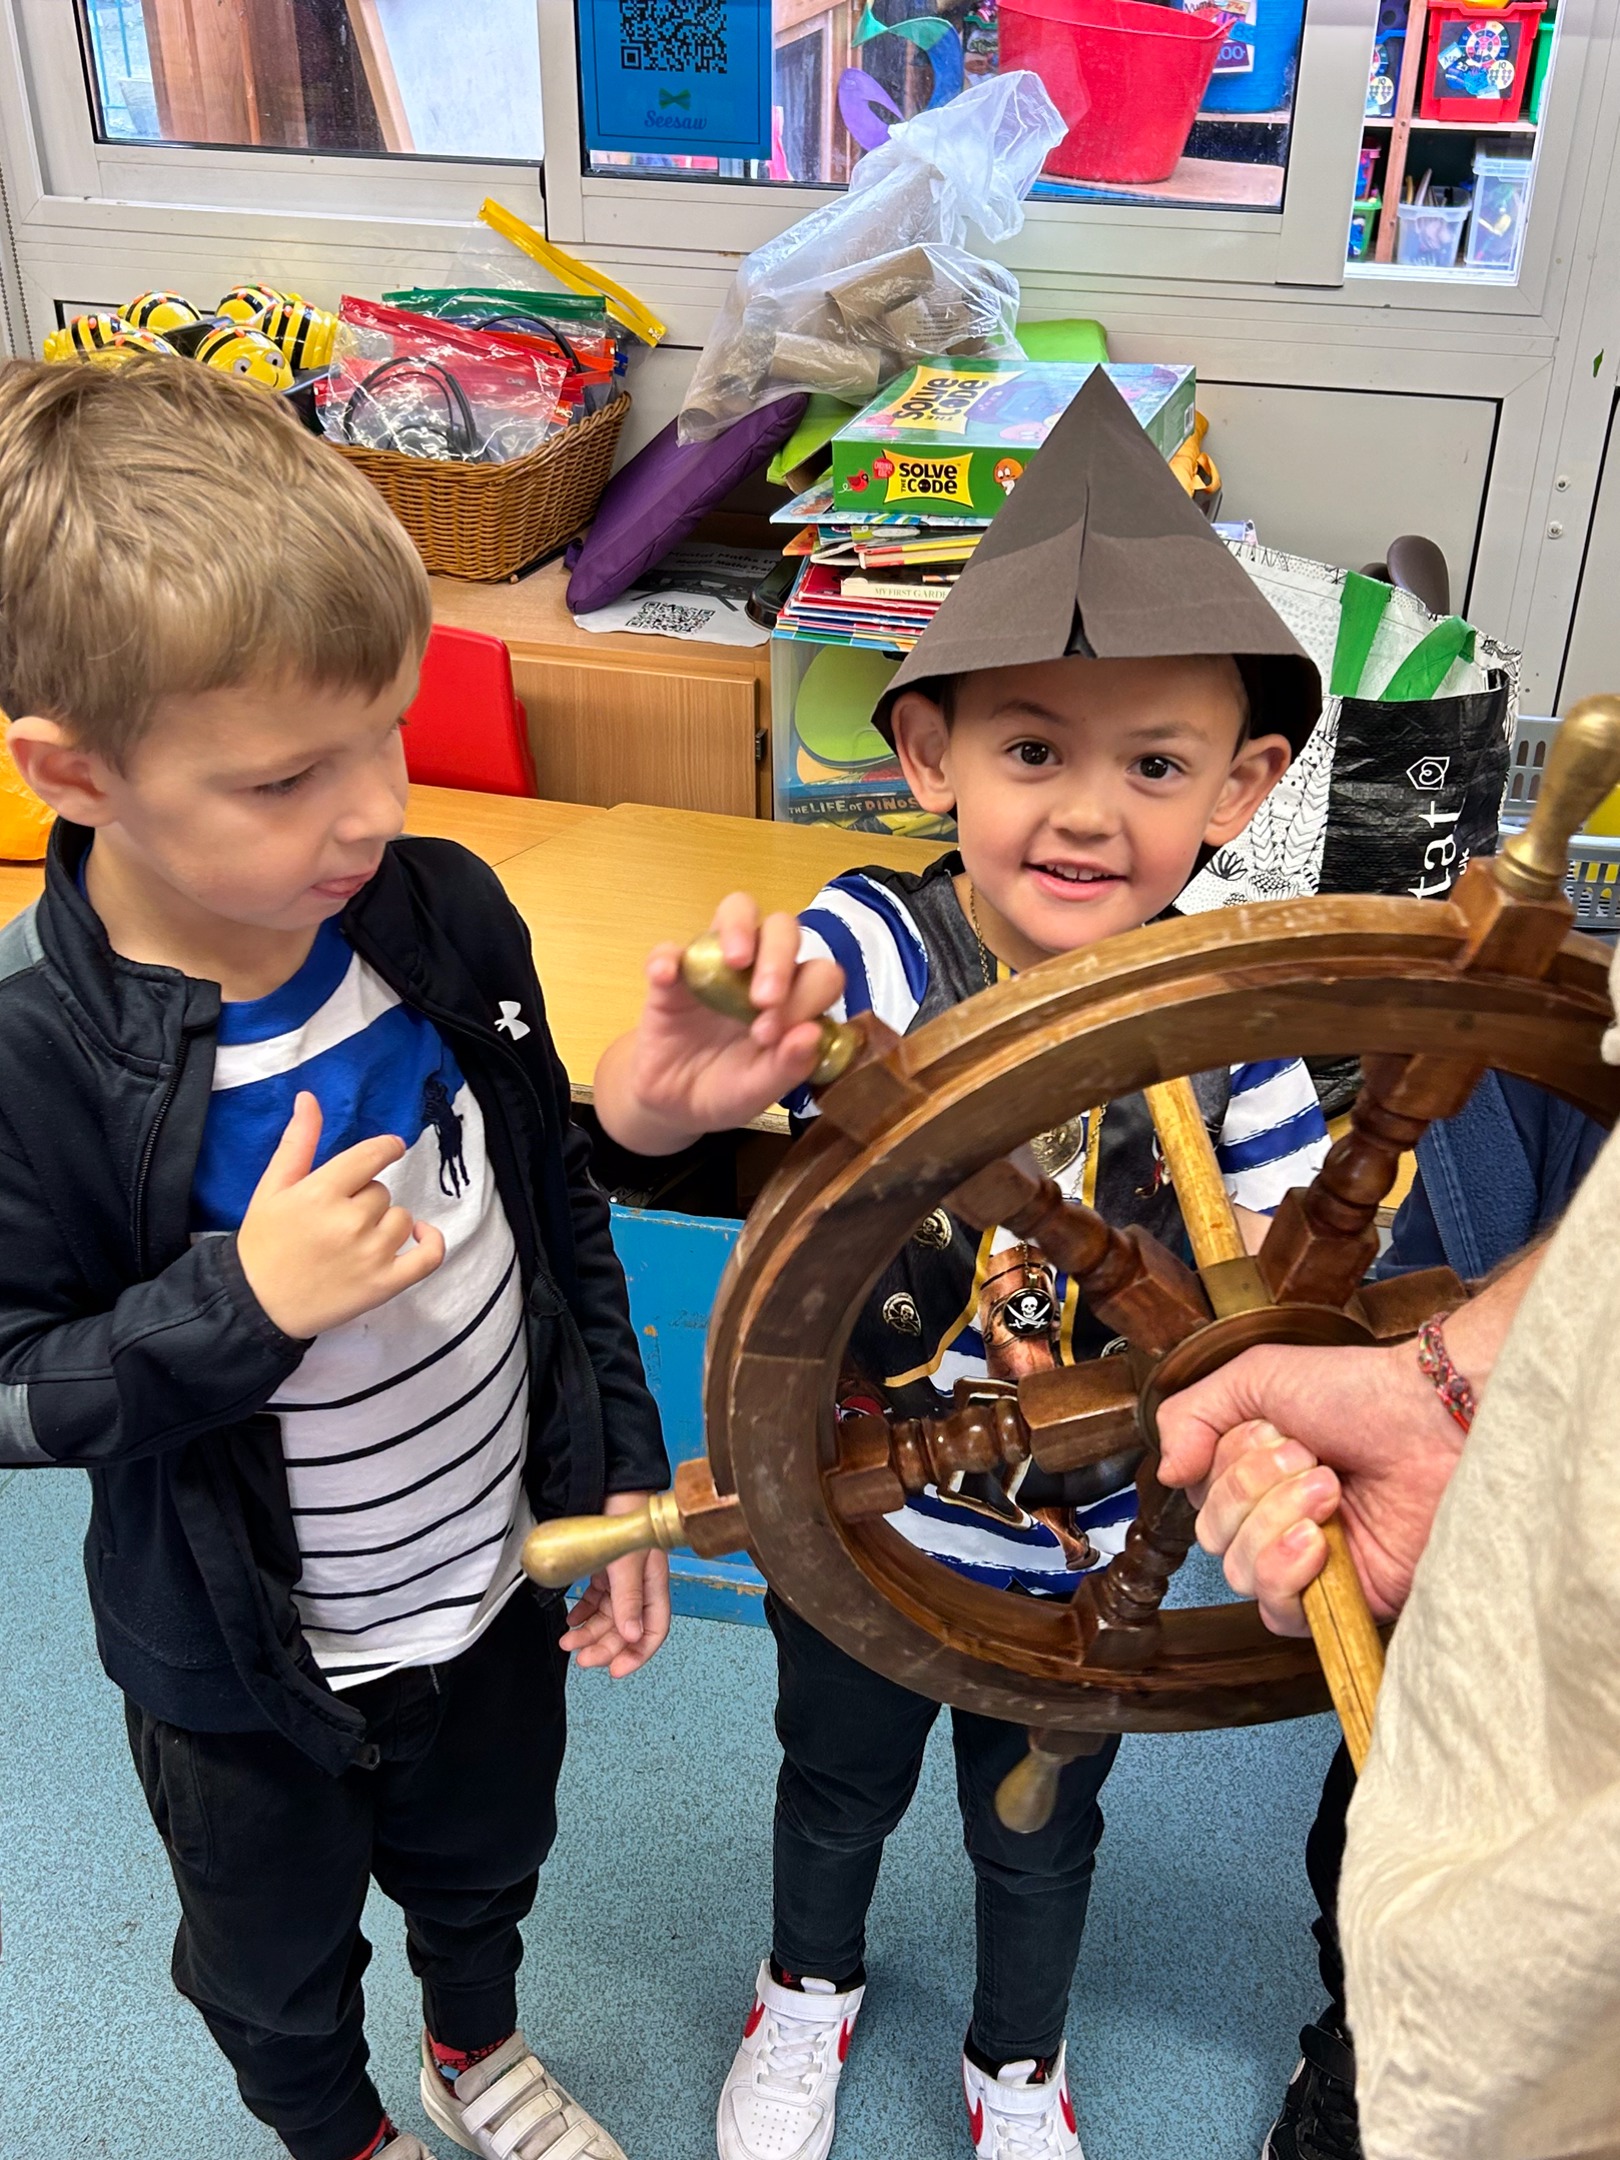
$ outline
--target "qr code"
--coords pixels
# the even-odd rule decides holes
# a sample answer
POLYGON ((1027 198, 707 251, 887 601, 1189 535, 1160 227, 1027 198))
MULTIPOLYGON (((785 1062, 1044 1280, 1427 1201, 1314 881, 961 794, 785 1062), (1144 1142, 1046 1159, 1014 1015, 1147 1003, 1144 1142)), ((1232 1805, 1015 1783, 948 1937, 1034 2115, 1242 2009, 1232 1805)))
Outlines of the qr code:
POLYGON ((726 0, 619 0, 621 63, 625 70, 653 70, 678 73, 727 73, 726 0))
POLYGON ((648 600, 642 604, 623 626, 628 630, 647 631, 676 636, 692 636, 715 617, 716 607, 684 607, 670 602, 648 600))

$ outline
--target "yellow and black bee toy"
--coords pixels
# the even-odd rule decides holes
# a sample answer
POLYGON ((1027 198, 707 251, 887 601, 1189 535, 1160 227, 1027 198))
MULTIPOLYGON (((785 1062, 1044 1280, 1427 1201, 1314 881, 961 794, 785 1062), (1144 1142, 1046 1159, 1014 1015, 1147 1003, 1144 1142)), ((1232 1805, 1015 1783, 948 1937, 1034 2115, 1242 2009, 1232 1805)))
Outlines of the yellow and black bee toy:
POLYGON ((220 324, 196 345, 193 356, 199 361, 271 391, 285 390, 293 381, 293 371, 280 347, 258 332, 229 322, 220 324))
POLYGON ((246 326, 269 307, 281 303, 300 305, 302 296, 290 291, 283 291, 258 282, 250 282, 233 287, 220 299, 214 312, 216 316, 246 326))
POLYGON ((63 328, 49 334, 43 343, 43 358, 50 363, 75 362, 116 366, 143 355, 178 357, 176 348, 155 332, 134 327, 123 318, 102 312, 75 317, 63 328))
POLYGON ((114 338, 131 327, 121 316, 104 312, 81 314, 45 337, 42 349, 44 360, 52 363, 82 359, 95 350, 110 345, 114 338))
POLYGON ((161 335, 202 322, 201 312, 188 300, 173 292, 154 290, 139 295, 119 311, 122 319, 134 328, 151 331, 161 335))
POLYGON ((280 349, 296 373, 326 366, 330 362, 339 319, 333 314, 302 301, 285 300, 276 303, 253 318, 247 327, 266 337, 280 349))

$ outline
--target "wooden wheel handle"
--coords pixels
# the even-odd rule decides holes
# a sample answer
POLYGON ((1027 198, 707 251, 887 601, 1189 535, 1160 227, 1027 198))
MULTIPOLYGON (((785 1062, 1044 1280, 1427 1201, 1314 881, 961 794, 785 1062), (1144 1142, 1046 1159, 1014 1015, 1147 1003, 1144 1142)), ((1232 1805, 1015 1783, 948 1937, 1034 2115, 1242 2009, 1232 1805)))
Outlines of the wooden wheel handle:
MULTIPOLYGON (((1218 1315, 1270 1305, 1272 1301, 1259 1270, 1245 1252, 1240 1229, 1190 1080, 1179 1079, 1145 1089, 1160 1145, 1205 1288, 1218 1315)), ((1352 1760, 1359 1774, 1365 1760, 1384 1662, 1383 1647, 1349 1550, 1342 1524, 1336 1517, 1323 1526, 1328 1548, 1327 1566, 1304 1594, 1304 1609, 1352 1760)), ((1616 747, 1620 751, 1620 701, 1615 701, 1616 747)))

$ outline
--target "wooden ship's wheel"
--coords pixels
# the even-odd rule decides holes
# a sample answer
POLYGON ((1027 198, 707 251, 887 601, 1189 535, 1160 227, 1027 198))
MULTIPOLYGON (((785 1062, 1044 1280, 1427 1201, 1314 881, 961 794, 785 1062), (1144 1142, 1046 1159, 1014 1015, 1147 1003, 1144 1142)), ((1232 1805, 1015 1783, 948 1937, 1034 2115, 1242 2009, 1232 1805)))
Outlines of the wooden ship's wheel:
MULTIPOLYGON (((1334 1700, 1359 1763, 1369 1731, 1382 1650, 1336 1524, 1327 1572, 1306 1599, 1315 1642, 1269 1635, 1252 1603, 1164 1609, 1164 1591, 1195 1535, 1191 1503, 1156 1479, 1156 1408, 1164 1398, 1256 1343, 1339 1345, 1398 1340, 1467 1290, 1444 1268, 1369 1286, 1377 1211, 1426 1124, 1457 1111, 1488 1066, 1539 1083, 1606 1124, 1620 1111, 1620 1075, 1599 1053, 1611 1014, 1608 948, 1575 932, 1563 889, 1568 838, 1620 776, 1620 697, 1579 706, 1558 733, 1531 828, 1465 869, 1448 900, 1337 897, 1247 906, 1151 926, 1043 964, 954 1008, 903 1041, 869 1019, 825 1027, 818 1120, 755 1205, 722 1284, 711 1325, 706 1374, 707 1459, 681 1464, 674 1489, 634 1516, 550 1522, 531 1534, 524 1563, 539 1581, 561 1586, 627 1550, 684 1542, 705 1557, 747 1548, 780 1598, 859 1661, 926 1696, 1030 1727, 1031 1752, 1000 1795, 1005 1819, 1034 1828, 1050 1808, 1058 1767, 1113 1732, 1203 1729, 1308 1715, 1334 1700), (854 1320, 885 1263, 941 1203, 975 1227, 1004 1224, 1072 1277, 1091 1309, 1130 1352, 960 1390, 949 1415, 915 1420, 837 1419, 833 1394, 854 1320), (964 1472, 1070 1471, 1131 1451, 1138 1457, 1139 1512, 1120 1554, 1063 1601, 986 1588, 920 1553, 883 1520, 910 1494, 964 1472), (1256 1258, 1245 1257, 1187 1074, 1246 1060, 1352 1051, 1363 1059, 1364 1086, 1316 1182, 1286 1197, 1256 1258), (1088 1105, 1146 1090, 1198 1273, 1138 1229, 1121 1232, 1056 1188, 1021 1145, 1088 1105)), ((687 977, 710 1001, 748 1012, 745 984, 695 946, 687 977)))

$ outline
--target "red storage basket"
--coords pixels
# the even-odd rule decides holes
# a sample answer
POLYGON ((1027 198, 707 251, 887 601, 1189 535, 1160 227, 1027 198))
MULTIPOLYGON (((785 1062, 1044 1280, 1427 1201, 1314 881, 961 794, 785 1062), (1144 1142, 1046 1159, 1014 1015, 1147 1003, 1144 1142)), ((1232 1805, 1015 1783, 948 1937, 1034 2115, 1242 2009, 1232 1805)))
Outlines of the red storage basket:
POLYGON ((1068 125, 1068 133, 1047 159, 1044 170, 1056 178, 1149 185, 1169 178, 1186 144, 1232 16, 1219 12, 1190 14, 1138 0, 1000 0, 1000 66, 1035 70, 1068 125))
POLYGON ((1479 125, 1516 122, 1532 80, 1535 45, 1546 0, 1515 0, 1503 7, 1470 7, 1462 0, 1432 7, 1420 89, 1419 118, 1479 125))

